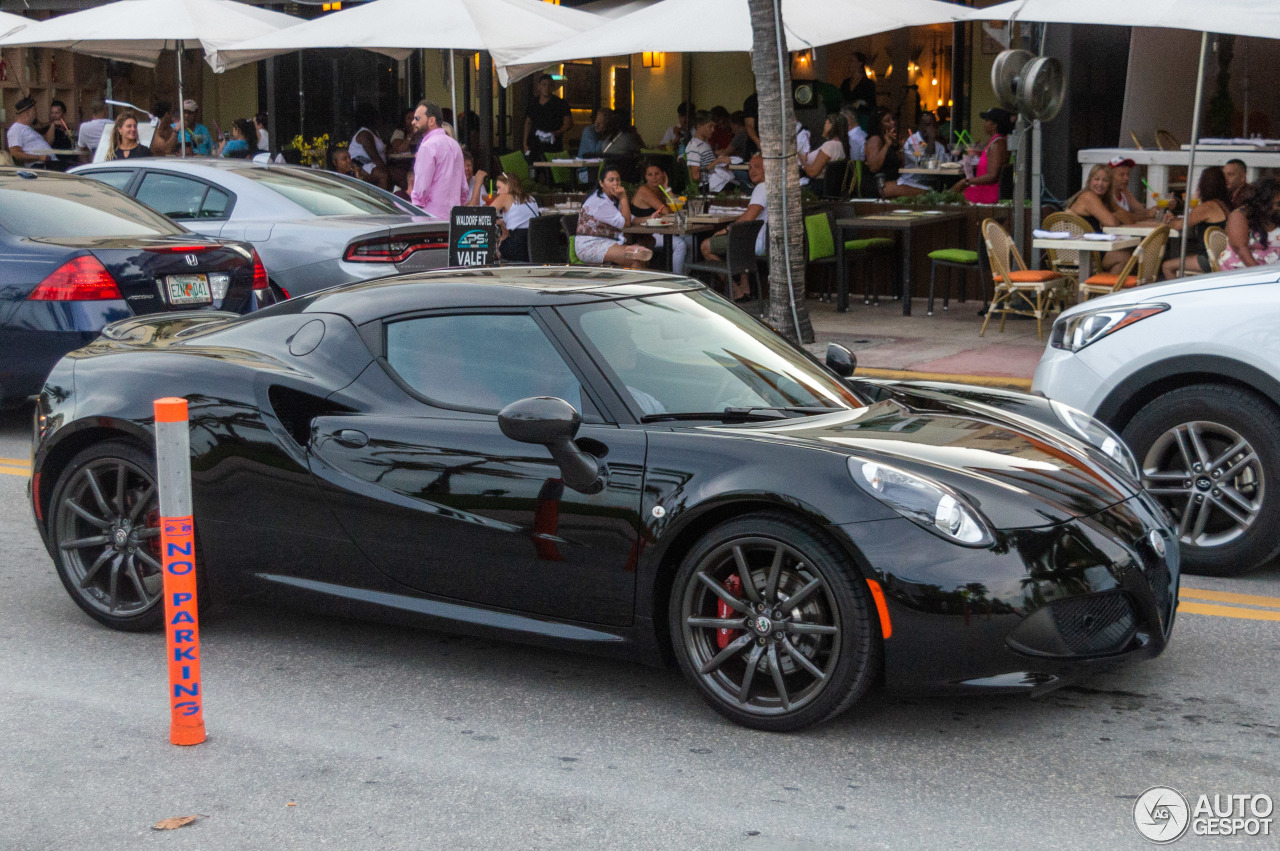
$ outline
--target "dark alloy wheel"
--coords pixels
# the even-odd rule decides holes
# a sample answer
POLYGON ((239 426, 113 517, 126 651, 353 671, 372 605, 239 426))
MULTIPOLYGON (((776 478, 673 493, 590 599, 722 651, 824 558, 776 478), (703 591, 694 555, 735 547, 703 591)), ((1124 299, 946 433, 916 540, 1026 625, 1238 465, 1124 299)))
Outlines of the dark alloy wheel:
POLYGON ((1166 507, 1178 525, 1184 569, 1190 573, 1225 576, 1242 574, 1273 558, 1280 547, 1280 538, 1273 533, 1280 516, 1280 416, 1265 399, 1238 388, 1214 385, 1196 385, 1169 392, 1146 405, 1124 429, 1124 437, 1141 463, 1143 486, 1166 507))
POLYGON ((75 602, 91 616, 112 628, 135 631, 159 628, 163 618, 158 498, 152 462, 143 452, 129 444, 113 441, 89 448, 75 457, 60 476, 51 505, 49 520, 57 572, 75 602))
POLYGON ((790 519, 771 515, 749 515, 715 527, 689 552, 675 578, 670 605, 671 636, 681 668, 715 710, 745 726, 774 731, 796 730, 838 714, 859 698, 870 685, 878 656, 867 596, 852 564, 831 544, 790 519))

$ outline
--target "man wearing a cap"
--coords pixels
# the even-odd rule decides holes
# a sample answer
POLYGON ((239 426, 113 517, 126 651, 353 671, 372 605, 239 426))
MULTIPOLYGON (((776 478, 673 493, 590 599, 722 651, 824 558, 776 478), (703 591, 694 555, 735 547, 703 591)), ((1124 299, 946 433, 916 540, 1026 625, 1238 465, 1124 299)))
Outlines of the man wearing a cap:
POLYGON ((32 125, 36 118, 36 102, 29 96, 20 99, 15 105, 15 118, 7 132, 7 146, 15 165, 50 161, 52 157, 50 145, 40 133, 33 129, 32 125))
POLYGON ((1117 217, 1123 224, 1131 224, 1156 218, 1157 208, 1146 209, 1129 189, 1131 169, 1135 164, 1134 160, 1121 156, 1115 156, 1108 163, 1112 171, 1112 185, 1113 199, 1118 209, 1117 217))
MULTIPOLYGON (((183 103, 183 117, 186 127, 186 145, 188 155, 203 156, 211 156, 213 148, 211 134, 207 127, 198 121, 198 103, 193 99, 185 99, 183 103)), ((175 129, 179 129, 179 124, 174 124, 175 129)))

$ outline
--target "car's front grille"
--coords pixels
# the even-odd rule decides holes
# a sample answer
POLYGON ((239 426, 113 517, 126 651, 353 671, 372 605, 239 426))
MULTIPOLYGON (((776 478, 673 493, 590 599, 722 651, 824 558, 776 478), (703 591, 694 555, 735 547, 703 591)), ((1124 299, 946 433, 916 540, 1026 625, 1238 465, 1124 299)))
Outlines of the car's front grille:
POLYGON ((1135 614, 1126 594, 1121 591, 1111 591, 1084 597, 1069 598, 1055 602, 1051 606, 1054 623, 1065 644, 1076 654, 1088 655, 1121 651, 1132 638, 1136 630, 1135 614))

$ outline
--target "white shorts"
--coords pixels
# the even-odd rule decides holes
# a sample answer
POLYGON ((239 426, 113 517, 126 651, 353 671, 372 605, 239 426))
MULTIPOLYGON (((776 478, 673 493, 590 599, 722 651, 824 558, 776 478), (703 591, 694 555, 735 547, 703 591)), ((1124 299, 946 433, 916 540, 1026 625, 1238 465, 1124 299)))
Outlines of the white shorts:
POLYGON ((609 238, 577 235, 574 244, 576 255, 583 263, 591 265, 603 265, 607 262, 605 256, 610 247, 621 244, 615 240, 609 238))

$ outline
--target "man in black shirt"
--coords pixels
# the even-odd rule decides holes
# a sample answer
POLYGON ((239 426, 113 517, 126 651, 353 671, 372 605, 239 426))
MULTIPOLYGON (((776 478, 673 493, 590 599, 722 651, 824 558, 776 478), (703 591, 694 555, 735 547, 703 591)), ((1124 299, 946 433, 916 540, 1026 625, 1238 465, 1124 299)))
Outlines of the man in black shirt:
POLYGON ((749 138, 759 151, 760 147, 760 139, 758 133, 758 94, 754 92, 744 100, 743 109, 743 118, 745 130, 749 138))
POLYGON ((552 75, 544 74, 539 79, 535 88, 535 96, 527 105, 523 139, 523 149, 532 162, 544 161, 547 152, 565 151, 563 135, 573 125, 570 109, 563 99, 551 93, 552 75))
POLYGON ((870 113, 874 113, 877 103, 876 83, 868 78, 865 71, 867 61, 865 55, 859 52, 855 52, 851 76, 843 81, 840 88, 844 103, 857 105, 861 101, 870 113))

